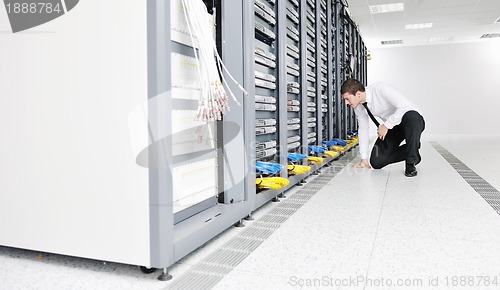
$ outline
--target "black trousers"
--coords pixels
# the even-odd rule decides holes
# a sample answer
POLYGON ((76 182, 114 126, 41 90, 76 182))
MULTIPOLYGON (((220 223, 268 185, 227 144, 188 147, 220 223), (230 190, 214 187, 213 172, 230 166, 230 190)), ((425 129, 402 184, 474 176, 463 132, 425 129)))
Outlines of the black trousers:
POLYGON ((385 137, 385 141, 378 138, 373 147, 370 159, 371 166, 376 169, 380 169, 390 164, 405 161, 408 163, 419 163, 421 158, 419 153, 421 134, 425 128, 425 122, 422 116, 417 111, 408 111, 403 115, 401 123, 390 129, 385 137), (401 145, 401 144, 404 139, 406 144, 401 145))

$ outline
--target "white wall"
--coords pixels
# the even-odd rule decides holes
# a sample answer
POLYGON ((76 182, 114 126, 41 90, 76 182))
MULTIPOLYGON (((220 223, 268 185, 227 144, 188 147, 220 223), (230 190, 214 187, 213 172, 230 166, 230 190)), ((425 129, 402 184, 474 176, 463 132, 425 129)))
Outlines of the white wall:
POLYGON ((500 84, 500 41, 492 40, 485 40, 484 42, 406 47, 379 48, 371 50, 372 60, 368 61, 368 83, 382 80, 390 83, 404 94, 422 109, 426 123, 426 134, 500 134, 500 93, 498 89, 500 84))

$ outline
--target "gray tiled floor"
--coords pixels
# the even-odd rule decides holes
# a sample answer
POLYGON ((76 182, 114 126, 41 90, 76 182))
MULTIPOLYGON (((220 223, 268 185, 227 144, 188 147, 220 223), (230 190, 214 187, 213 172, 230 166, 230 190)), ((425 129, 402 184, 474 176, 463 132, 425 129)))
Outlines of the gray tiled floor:
MULTIPOLYGON (((427 141, 437 141, 492 185, 500 190, 500 149, 500 136, 426 136, 422 144, 423 162, 418 166, 419 174, 417 178, 406 178, 403 174, 403 164, 392 165, 382 170, 355 170, 349 165, 316 194, 232 271, 220 280, 213 289, 473 289, 500 289, 500 217, 459 175, 427 141), (402 282, 407 286, 395 285, 402 282)), ((0 289, 167 289, 171 282, 156 282, 156 274, 147 276, 138 272, 136 267, 47 254, 39 260, 33 252, 0 247, 0 289)), ((171 273, 177 278, 243 229, 233 228, 225 232, 208 245, 196 251, 171 268, 171 273)), ((257 219, 276 205, 270 203, 254 215, 257 219)))

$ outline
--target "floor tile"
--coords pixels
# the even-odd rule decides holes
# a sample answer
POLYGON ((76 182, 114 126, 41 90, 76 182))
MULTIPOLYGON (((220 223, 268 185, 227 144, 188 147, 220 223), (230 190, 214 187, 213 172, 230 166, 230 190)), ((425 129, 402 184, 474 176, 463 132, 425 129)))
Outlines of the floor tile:
POLYGON ((451 209, 439 208, 429 208, 402 207, 395 209, 383 209, 378 228, 378 234, 385 235, 395 235, 411 237, 426 237, 450 239, 478 241, 496 241, 500 243, 500 218, 492 209, 484 210, 451 209))
POLYGON ((484 242, 461 240, 399 236, 390 236, 378 235, 375 244, 367 278, 379 281, 383 279, 392 281, 393 285, 399 280, 403 282, 412 282, 408 287, 368 287, 365 289, 466 289, 470 290, 481 289, 500 289, 500 251, 497 242, 484 242), (475 281, 477 283, 473 286, 466 285, 460 288, 460 280, 462 276, 475 281), (484 278, 492 280, 496 278, 499 284, 486 286, 484 278), (457 287, 453 287, 454 280, 457 287), (479 281, 483 276, 483 282, 479 281))

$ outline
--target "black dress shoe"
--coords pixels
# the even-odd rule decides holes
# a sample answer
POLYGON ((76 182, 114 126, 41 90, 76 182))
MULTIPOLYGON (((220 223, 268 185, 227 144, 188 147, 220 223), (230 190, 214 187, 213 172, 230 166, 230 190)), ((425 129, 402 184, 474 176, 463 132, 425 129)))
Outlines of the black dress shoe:
POLYGON ((412 177, 417 176, 417 171, 415 165, 415 164, 408 163, 407 165, 406 163, 405 176, 408 177, 412 177))

